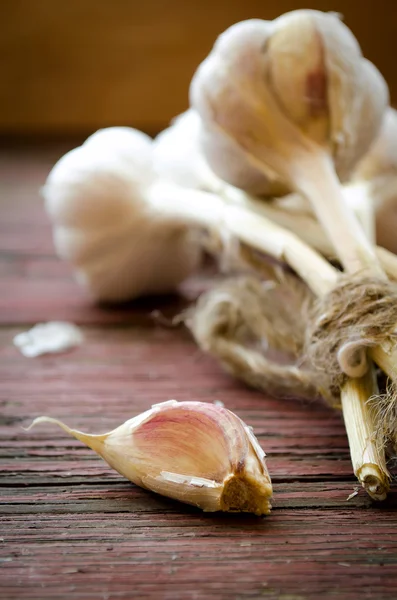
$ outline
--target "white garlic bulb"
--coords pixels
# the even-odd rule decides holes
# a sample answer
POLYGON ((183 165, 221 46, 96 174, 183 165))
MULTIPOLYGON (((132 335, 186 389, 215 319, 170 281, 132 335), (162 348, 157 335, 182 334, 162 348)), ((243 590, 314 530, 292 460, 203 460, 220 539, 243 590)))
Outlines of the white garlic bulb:
MULTIPOLYGON (((228 181, 226 164, 230 163, 230 178, 235 170, 234 161, 228 159, 228 148, 230 144, 232 154, 237 144, 256 168, 263 173, 266 168, 271 181, 288 183, 290 177, 286 168, 280 168, 279 153, 289 154, 289 146, 303 143, 300 134, 324 147, 332 154, 338 175, 343 181, 349 176, 357 162, 367 151, 379 129, 388 98, 388 91, 383 79, 372 63, 363 58, 356 39, 335 14, 311 10, 299 10, 285 14, 273 21, 250 20, 237 23, 220 35, 211 53, 198 69, 191 83, 191 102, 201 115, 205 129, 205 149, 211 166, 222 160, 222 177, 228 181), (218 144, 220 151, 216 157, 218 144), (275 154, 272 158, 271 147, 275 154)), ((267 195, 271 190, 266 185, 262 193, 267 195)))
POLYGON ((238 511, 251 512, 258 515, 270 513, 272 490, 271 482, 264 459, 265 455, 251 429, 229 410, 216 405, 199 402, 179 402, 172 400, 153 406, 150 410, 129 420, 111 432, 101 435, 90 435, 71 429, 59 421, 48 417, 38 417, 31 426, 44 422, 54 423, 98 453, 113 468, 129 480, 142 487, 171 498, 200 507, 205 511, 238 511))
POLYGON ((169 127, 162 131, 153 141, 153 163, 155 172, 162 179, 172 181, 182 187, 193 189, 199 189, 216 192, 224 186, 224 182, 215 175, 208 165, 200 146, 201 120, 199 116, 194 110, 190 109, 175 118, 169 127))
POLYGON ((363 58, 358 43, 347 27, 341 23, 336 15, 312 10, 302 10, 288 13, 273 21, 251 20, 234 25, 219 37, 212 51, 198 69, 191 83, 191 103, 203 120, 203 146, 210 166, 217 172, 216 155, 223 161, 222 177, 227 178, 228 164, 233 172, 236 167, 228 154, 229 145, 232 153, 237 145, 251 165, 266 175, 270 183, 266 193, 283 184, 309 199, 323 227, 329 236, 342 263, 351 273, 366 269, 373 274, 381 273, 371 246, 354 216, 343 199, 336 174, 343 180, 348 177, 359 160, 368 149, 378 133, 388 100, 388 90, 383 78, 373 65, 363 58))
POLYGON ((109 128, 95 133, 80 147, 68 153, 55 165, 48 178, 43 190, 47 210, 54 224, 54 240, 59 255, 72 263, 77 268, 76 277, 94 298, 106 301, 120 301, 151 293, 170 292, 197 267, 201 254, 197 240, 181 223, 152 209, 146 201, 146 194, 155 180, 152 165, 152 140, 141 132, 127 128, 109 128))

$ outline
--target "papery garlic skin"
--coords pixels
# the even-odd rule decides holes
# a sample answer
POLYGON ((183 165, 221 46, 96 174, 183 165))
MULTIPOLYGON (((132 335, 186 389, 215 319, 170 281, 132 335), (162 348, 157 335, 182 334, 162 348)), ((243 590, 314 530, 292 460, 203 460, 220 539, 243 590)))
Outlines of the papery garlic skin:
POLYGON ((267 175, 268 182, 259 193, 276 195, 280 185, 293 186, 294 174, 284 162, 310 151, 313 143, 332 155, 338 176, 343 180, 347 178, 358 161, 366 152, 378 132, 388 100, 387 86, 376 68, 362 57, 357 41, 347 27, 333 14, 310 10, 301 10, 288 13, 271 22, 256 19, 237 23, 221 34, 209 55, 197 70, 191 85, 191 104, 200 114, 204 127, 203 146, 211 168, 230 183, 236 166, 229 157, 234 155, 236 145, 244 152, 251 165, 267 175), (222 160, 222 170, 217 166, 222 160))
POLYGON ((43 189, 47 210, 54 224, 54 242, 59 255, 72 263, 77 270, 76 275, 78 280, 94 298, 105 301, 118 301, 131 299, 144 294, 171 292, 199 265, 201 253, 197 239, 177 220, 163 216, 148 205, 145 196, 155 179, 152 162, 152 140, 144 134, 130 128, 109 128, 95 133, 80 147, 66 154, 53 168, 43 189))
POLYGON ((142 487, 171 498, 197 506, 206 511, 235 511, 252 512, 258 515, 270 513, 272 488, 264 459, 264 453, 252 432, 236 415, 224 408, 201 402, 179 402, 172 400, 154 406, 144 413, 128 421, 108 434, 100 435, 91 435, 70 429, 58 420, 40 416, 32 425, 42 422, 53 422, 100 454, 108 464, 129 480, 142 487))
POLYGON ((53 322, 41 323, 37 324, 28 331, 20 333, 14 337, 13 342, 23 355, 30 358, 49 353, 56 353, 65 351, 82 344, 84 339, 82 331, 73 323, 55 321, 53 322))

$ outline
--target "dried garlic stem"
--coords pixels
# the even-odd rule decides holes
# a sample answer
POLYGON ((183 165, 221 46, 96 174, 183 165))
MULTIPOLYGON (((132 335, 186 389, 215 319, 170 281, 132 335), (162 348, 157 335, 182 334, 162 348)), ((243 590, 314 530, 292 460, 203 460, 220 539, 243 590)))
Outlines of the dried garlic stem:
POLYGON ((376 426, 372 412, 368 404, 368 399, 378 393, 376 381, 374 375, 373 369, 369 369, 366 375, 360 379, 350 379, 345 385, 341 396, 343 413, 349 442, 351 458, 355 475, 372 498, 379 501, 385 499, 389 488, 389 478, 384 456, 380 454, 373 442, 373 436, 376 426), (350 427, 350 423, 355 423, 355 428, 350 427))
MULTIPOLYGON (((231 188, 222 193, 222 197, 230 204, 239 206, 253 212, 270 220, 277 225, 290 231, 299 237, 302 241, 330 259, 336 259, 336 253, 332 244, 324 234, 323 229, 313 214, 307 208, 301 197, 293 195, 280 199, 273 203, 268 203, 231 188)), ((389 278, 397 281, 397 256, 383 247, 375 246, 374 250, 378 260, 389 278)), ((358 213, 358 206, 355 210, 369 240, 373 239, 374 233, 373 219, 374 219, 373 209, 364 198, 364 204, 362 212, 358 213)))
POLYGON ((298 171, 294 181, 297 188, 311 203, 319 221, 329 237, 342 264, 348 272, 355 273, 366 271, 368 275, 373 275, 379 277, 386 277, 380 266, 371 242, 367 238, 362 227, 347 204, 343 196, 340 184, 329 156, 318 151, 314 151, 297 167, 298 171))

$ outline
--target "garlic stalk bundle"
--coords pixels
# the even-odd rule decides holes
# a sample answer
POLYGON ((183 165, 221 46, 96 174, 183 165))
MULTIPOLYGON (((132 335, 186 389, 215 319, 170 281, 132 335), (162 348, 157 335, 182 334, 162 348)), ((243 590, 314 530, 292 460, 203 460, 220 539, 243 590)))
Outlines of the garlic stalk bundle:
MULTIPOLYGON (((269 306, 259 316, 259 311, 246 317, 250 310, 249 301, 245 296, 240 309, 238 294, 229 295, 222 289, 211 291, 199 301, 199 315, 189 316, 187 323, 196 340, 203 349, 216 356, 235 375, 259 389, 270 388, 276 389, 275 378, 278 372, 291 381, 293 377, 298 388, 309 397, 323 374, 332 375, 336 362, 339 375, 348 374, 341 388, 341 405, 347 433, 354 472, 359 481, 374 500, 385 500, 389 487, 389 475, 386 467, 385 448, 390 442, 397 447, 397 438, 395 365, 397 361, 397 353, 391 354, 387 348, 394 336, 397 289, 390 288, 390 298, 379 299, 378 293, 373 291, 377 286, 388 285, 380 279, 364 280, 365 291, 359 288, 353 302, 336 301, 329 295, 340 286, 341 273, 315 251, 300 240, 296 235, 274 224, 268 223, 273 232, 269 239, 277 240, 278 245, 268 245, 268 253, 276 259, 285 261, 301 278, 318 298, 317 318, 311 325, 311 330, 322 329, 327 337, 321 365, 311 363, 310 356, 306 356, 313 373, 279 367, 267 371, 271 363, 261 358, 258 343, 254 351, 244 347, 244 331, 252 341, 267 330, 277 330, 277 320, 283 311, 262 317, 273 309, 269 306), (391 378, 390 392, 387 398, 380 397, 371 359, 391 378), (388 329, 379 328, 376 323, 383 310, 389 313, 388 329), (369 301, 373 307, 371 323, 367 323, 365 305, 369 301), (341 320, 347 325, 346 331, 340 325, 341 320), (318 368, 320 377, 315 376, 318 368), (366 358, 366 348, 370 359, 366 358)), ((283 381, 278 387, 282 392, 288 388, 288 381, 283 381)), ((304 318, 300 310, 295 312, 296 319, 304 318)), ((258 217, 250 215, 254 229, 258 217)), ((254 298, 258 304, 257 292, 254 298)), ((304 328, 308 329, 309 319, 304 328)))
POLYGON ((200 402, 179 402, 172 400, 152 406, 150 410, 129 420, 111 432, 101 435, 90 435, 70 428, 58 420, 48 417, 40 417, 34 420, 30 427, 43 422, 54 423, 95 451, 113 468, 136 485, 168 497, 197 506, 205 511, 251 512, 257 515, 268 514, 271 508, 272 485, 265 463, 265 455, 251 429, 236 415, 223 407, 200 402))
POLYGON ((214 156, 221 155, 227 170, 229 146, 244 151, 246 158, 272 181, 284 184, 309 199, 319 220, 329 236, 342 263, 350 272, 366 271, 383 276, 371 246, 342 196, 337 176, 343 180, 348 177, 359 160, 367 151, 379 131, 388 98, 388 90, 383 78, 373 65, 362 57, 357 41, 345 25, 334 15, 311 10, 301 10, 288 13, 271 22, 256 20, 241 22, 231 27, 219 37, 212 51, 196 72, 191 85, 191 105, 199 112, 204 124, 203 145, 210 167, 216 167, 214 156))

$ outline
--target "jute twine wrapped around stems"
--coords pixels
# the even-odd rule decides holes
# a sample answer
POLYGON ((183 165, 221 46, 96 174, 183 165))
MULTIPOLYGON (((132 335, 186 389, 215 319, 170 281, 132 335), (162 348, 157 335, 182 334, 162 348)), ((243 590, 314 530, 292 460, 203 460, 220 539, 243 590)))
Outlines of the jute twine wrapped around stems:
POLYGON ((229 279, 200 297, 194 309, 188 312, 186 322, 200 346, 207 352, 217 357, 227 370, 253 387, 282 396, 314 398, 321 395, 334 406, 339 404, 339 390, 350 375, 362 376, 368 367, 361 350, 378 345, 386 340, 392 341, 396 339, 395 329, 397 321, 397 284, 367 278, 356 282, 350 277, 342 276, 337 286, 324 297, 317 299, 303 282, 293 275, 278 271, 274 280, 264 281, 252 275, 229 279), (291 359, 289 364, 280 363, 280 352, 291 359))
POLYGON ((269 244, 270 255, 290 265, 318 297, 316 301, 307 288, 304 294, 293 276, 275 277, 276 287, 253 282, 252 277, 226 282, 219 288, 201 297, 195 312, 187 316, 187 323, 200 346, 206 351, 218 357, 227 369, 250 385, 286 396, 323 396, 333 405, 341 403, 350 444, 354 472, 373 498, 384 499, 388 488, 388 476, 384 456, 384 447, 387 442, 396 438, 396 419, 390 420, 390 416, 396 412, 396 380, 393 375, 396 355, 387 350, 384 342, 390 342, 394 348, 394 325, 396 321, 396 285, 379 278, 345 277, 299 239, 272 224, 272 232, 277 235, 277 247, 273 253, 269 244), (387 395, 380 396, 373 375, 372 363, 367 358, 366 348, 383 370, 392 377, 387 395), (293 364, 285 365, 273 360, 263 351, 265 342, 273 350, 275 338, 277 350, 287 349, 294 360, 293 364), (290 313, 280 308, 287 291, 290 299, 290 313), (265 317, 263 309, 251 309, 269 302, 269 308, 265 317), (339 401, 339 387, 342 383, 341 394, 339 401), (357 431, 354 423, 361 425, 357 431), (248 299, 255 294, 256 300, 248 299), (331 355, 332 369, 329 360, 331 355))

